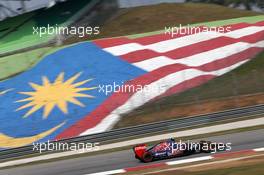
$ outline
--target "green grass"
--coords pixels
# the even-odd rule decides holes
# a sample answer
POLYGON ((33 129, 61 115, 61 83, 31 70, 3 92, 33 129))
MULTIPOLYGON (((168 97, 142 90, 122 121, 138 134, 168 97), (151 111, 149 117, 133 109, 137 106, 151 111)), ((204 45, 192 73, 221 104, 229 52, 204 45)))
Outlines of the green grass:
POLYGON ((4 53, 17 50, 28 47, 45 43, 54 38, 56 36, 53 34, 46 34, 41 37, 37 34, 33 34, 33 28, 52 26, 66 26, 71 23, 73 18, 76 18, 76 14, 84 7, 92 1, 90 0, 77 0, 73 1, 68 1, 63 3, 59 5, 56 5, 50 8, 46 9, 40 9, 36 11, 28 13, 18 16, 7 19, 3 21, 0 21, 0 53, 4 53), (3 32, 1 32, 2 28, 3 32))
POLYGON ((0 59, 0 81, 5 79, 10 78, 29 69, 39 62, 45 56, 57 50, 63 48, 61 47, 55 47, 53 48, 47 47, 45 48, 38 49, 31 51, 25 52, 23 53, 5 57, 1 58, 0 59))
POLYGON ((0 25, 5 27, 5 29, 9 29, 4 33, 4 32, 1 33, 0 40, 1 49, 0 47, 0 53, 4 53, 35 45, 39 44, 44 43, 50 40, 53 36, 46 35, 40 38, 38 35, 33 35, 33 27, 38 27, 38 25, 39 21, 36 21, 36 19, 39 15, 38 14, 42 10, 37 10, 39 11, 28 13, 22 15, 6 19, 6 20, 0 22, 0 25))

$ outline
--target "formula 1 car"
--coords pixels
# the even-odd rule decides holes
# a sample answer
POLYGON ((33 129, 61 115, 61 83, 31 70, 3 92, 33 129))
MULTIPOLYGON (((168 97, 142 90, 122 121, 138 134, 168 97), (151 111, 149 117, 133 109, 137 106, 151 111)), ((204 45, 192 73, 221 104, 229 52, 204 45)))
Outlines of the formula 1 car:
MULTIPOLYGON (((209 153, 213 152, 218 151, 218 147, 219 145, 217 143, 213 143, 209 141, 201 141, 197 143, 183 142, 177 142, 173 139, 169 139, 167 140, 159 143, 149 148, 148 148, 146 144, 141 144, 134 147, 133 146, 133 150, 135 154, 135 158, 140 160, 141 161, 146 163, 155 160, 178 157, 194 154, 199 153, 209 153)), ((221 145, 220 147, 225 150, 225 145, 221 145)))

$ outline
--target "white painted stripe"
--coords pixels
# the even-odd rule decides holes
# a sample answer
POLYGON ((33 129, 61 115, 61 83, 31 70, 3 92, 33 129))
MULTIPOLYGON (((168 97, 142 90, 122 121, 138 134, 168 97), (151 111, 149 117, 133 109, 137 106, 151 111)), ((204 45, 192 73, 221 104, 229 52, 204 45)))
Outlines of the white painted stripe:
POLYGON ((178 160, 174 161, 166 162, 167 165, 177 165, 182 164, 195 162, 200 161, 209 160, 214 158, 211 156, 203 156, 205 157, 189 158, 191 159, 178 160))
POLYGON ((247 27, 243 29, 240 29, 229 32, 224 34, 224 36, 228 37, 237 38, 243 37, 249 35, 259 32, 263 30, 264 30, 264 28, 263 27, 255 26, 250 26, 252 27, 247 27))
POLYGON ((114 170, 102 172, 89 174, 84 174, 87 175, 107 175, 118 174, 127 172, 123 169, 116 169, 118 170, 114 170))
POLYGON ((230 56, 248 49, 252 47, 264 47, 264 41, 260 41, 260 42, 252 44, 248 43, 240 42, 232 44, 222 47, 211 50, 180 59, 175 60, 168 57, 164 56, 155 57, 150 59, 134 63, 133 64, 133 65, 138 67, 147 71, 151 71, 155 70, 164 66, 175 64, 182 64, 188 66, 199 66, 218 60, 222 59, 226 57, 230 56))
POLYGON ((196 69, 188 69, 176 72, 168 75, 156 81, 149 84, 147 88, 143 89, 142 91, 138 91, 131 96, 125 103, 114 110, 107 116, 97 125, 93 128, 91 128, 87 130, 80 134, 81 135, 93 134, 96 133, 103 132, 108 129, 119 120, 121 114, 127 113, 136 108, 144 104, 150 100, 164 93, 169 89, 174 86, 183 82, 202 75, 210 75, 219 76, 234 69, 248 61, 249 60, 245 60, 231 66, 218 70, 210 72, 201 71, 196 69))
POLYGON ((223 36, 226 36, 232 38, 238 38, 259 32, 264 30, 264 27, 252 26, 250 27, 245 27, 247 28, 240 29, 226 33, 221 33, 210 31, 212 32, 202 32, 197 34, 185 36, 178 38, 163 41, 148 45, 143 45, 136 43, 132 43, 115 46, 102 49, 116 56, 124 55, 125 54, 136 51, 141 50, 148 49, 161 53, 170 51, 175 49, 194 44, 200 42, 205 41, 223 36))
POLYGON ((264 151, 264 146, 263 148, 258 148, 252 150, 256 152, 260 152, 264 151))

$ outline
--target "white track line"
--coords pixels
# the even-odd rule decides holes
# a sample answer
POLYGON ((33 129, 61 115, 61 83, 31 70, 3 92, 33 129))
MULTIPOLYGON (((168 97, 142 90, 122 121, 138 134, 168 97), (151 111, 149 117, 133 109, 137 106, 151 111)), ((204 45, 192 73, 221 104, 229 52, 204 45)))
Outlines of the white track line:
POLYGON ((215 158, 212 156, 203 156, 205 157, 189 158, 191 159, 178 160, 174 161, 166 162, 167 165, 176 165, 188 163, 200 161, 209 160, 215 158))
POLYGON ((263 148, 259 148, 253 149, 253 151, 258 152, 264 151, 264 146, 263 148))
POLYGON ((88 174, 84 174, 87 175, 106 175, 117 174, 124 173, 127 171, 123 169, 118 169, 116 170, 108 171, 96 173, 88 174))

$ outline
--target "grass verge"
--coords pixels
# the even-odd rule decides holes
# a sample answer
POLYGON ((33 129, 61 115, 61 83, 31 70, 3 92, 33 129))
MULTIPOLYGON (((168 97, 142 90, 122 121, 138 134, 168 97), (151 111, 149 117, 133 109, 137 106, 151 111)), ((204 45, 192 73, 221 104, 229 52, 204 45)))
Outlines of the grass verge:
MULTIPOLYGON (((184 25, 197 23, 201 23, 220 20, 224 20, 234 18, 246 17, 259 15, 263 15, 262 13, 258 13, 250 11, 241 10, 229 8, 222 6, 213 4, 201 3, 165 3, 161 4, 148 6, 137 7, 126 9, 120 9, 114 17, 103 24, 100 31, 100 35, 82 39, 75 37, 67 41, 71 43, 83 40, 92 39, 130 35, 141 33, 152 32, 148 34, 161 33, 152 31, 157 31, 164 30, 165 27, 184 25)), ((143 35, 137 35, 133 37, 138 37, 143 35)), ((214 25, 217 25, 217 21, 214 25)), ((247 20, 250 22, 252 20, 247 20)))
POLYGON ((42 48, 31 51, 29 51, 22 53, 4 57, 0 58, 0 81, 5 79, 10 78, 25 71, 29 69, 39 62, 41 59, 49 54, 54 52, 62 48, 63 47, 44 47, 46 48, 42 48))

